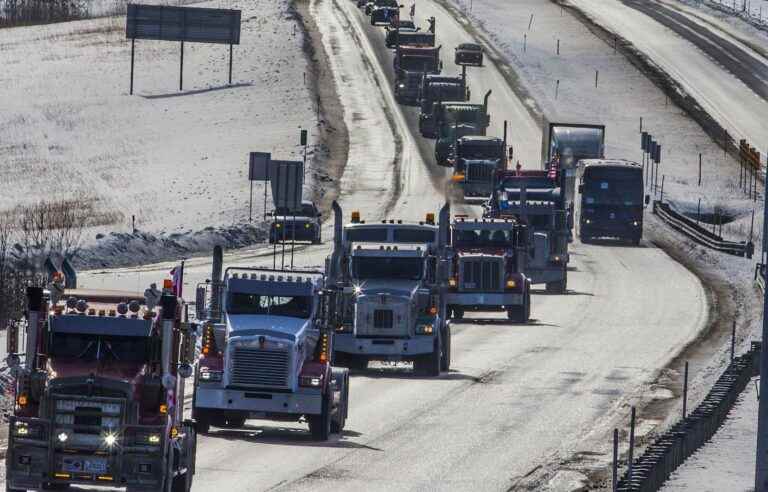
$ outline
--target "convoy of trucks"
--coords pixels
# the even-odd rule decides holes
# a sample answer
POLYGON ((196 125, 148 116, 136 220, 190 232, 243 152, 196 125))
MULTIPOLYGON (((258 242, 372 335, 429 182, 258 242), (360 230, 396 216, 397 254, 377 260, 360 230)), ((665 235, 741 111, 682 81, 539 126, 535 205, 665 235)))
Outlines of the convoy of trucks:
MULTIPOLYGON (((214 248, 212 276, 196 290, 196 323, 190 323, 173 281, 166 280, 159 291, 154 284, 143 293, 78 289, 75 271, 65 259, 62 273, 53 269, 47 285, 28 287, 25 346, 20 348, 18 325, 12 325, 7 334, 8 364, 12 371, 14 400, 6 458, 7 491, 51 489, 76 484, 126 488, 130 491, 189 492, 194 474, 197 436, 218 428, 242 428, 248 418, 306 422, 314 440, 324 441, 344 430, 349 413, 350 370, 364 370, 370 361, 411 361, 416 373, 436 377, 451 367, 451 323, 461 321, 468 312, 504 312, 513 323, 527 323, 531 316, 531 285, 545 284, 547 292, 566 293, 575 204, 580 204, 579 234, 583 243, 602 236, 640 242, 643 216, 642 166, 630 161, 604 159, 604 126, 550 122, 543 133, 541 170, 511 169, 506 120, 502 137, 486 135, 490 122, 488 90, 481 104, 471 103, 465 65, 482 65, 482 48, 476 45, 459 45, 454 60, 463 67, 461 76, 441 75, 440 47, 435 47, 434 17, 428 33, 399 18, 400 5, 394 0, 358 1, 375 25, 387 25, 386 46, 394 48, 395 94, 399 102, 420 105, 419 130, 425 138, 434 138, 436 164, 452 167, 451 183, 456 200, 483 199, 483 216, 451 215, 449 203, 416 224, 393 219, 366 223, 358 210, 345 223, 341 207, 333 202, 333 246, 323 272, 232 266, 224 270, 222 248, 214 248), (192 381, 191 419, 184 417, 189 377, 192 381)), ((299 240, 321 243, 321 214, 312 202, 304 202, 298 215, 277 209, 268 235, 271 243, 299 240)))

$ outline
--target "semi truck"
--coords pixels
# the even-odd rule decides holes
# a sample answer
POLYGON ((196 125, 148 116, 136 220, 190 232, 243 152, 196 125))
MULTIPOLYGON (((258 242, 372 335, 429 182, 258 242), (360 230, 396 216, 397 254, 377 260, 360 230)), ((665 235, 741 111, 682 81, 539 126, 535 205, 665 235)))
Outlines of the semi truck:
POLYGON ((449 209, 445 206, 440 212, 440 227, 435 225, 434 214, 428 214, 425 221, 413 224, 392 220, 366 224, 358 211, 352 212, 352 221, 344 226, 341 207, 334 202, 335 229, 333 254, 328 258, 326 269, 329 273, 329 282, 339 287, 344 294, 341 306, 342 322, 337 326, 334 347, 334 359, 338 364, 357 369, 365 369, 371 360, 388 361, 411 361, 416 373, 433 376, 450 369, 451 334, 446 312, 445 291, 447 284, 446 264, 443 260, 447 241, 449 209))
POLYGON ((394 63, 395 73, 395 85, 394 92, 397 101, 402 104, 417 104, 423 77, 429 74, 439 74, 443 68, 440 59, 440 47, 418 46, 397 46, 394 63))
POLYGON ((496 173, 507 169, 507 123, 505 120, 502 138, 487 136, 464 136, 457 140, 454 156, 449 159, 449 163, 453 165, 452 183, 455 197, 460 200, 468 200, 480 198, 486 200, 492 195, 496 173))
POLYGON ((195 376, 193 413, 199 432, 208 433, 211 427, 240 428, 249 417, 281 421, 307 421, 313 440, 326 441, 332 433, 340 433, 345 426, 348 414, 349 388, 349 370, 331 365, 337 309, 335 289, 325 289, 325 276, 322 272, 235 267, 226 268, 222 279, 221 249, 214 252, 212 281, 198 288, 198 316, 203 319, 201 355, 195 376))
POLYGON ((559 293, 567 293, 567 267, 569 260, 568 246, 573 220, 573 207, 567 206, 562 191, 563 173, 553 165, 549 170, 510 170, 497 172, 493 194, 485 206, 484 215, 489 218, 512 218, 519 223, 527 226, 528 236, 528 257, 526 261, 525 274, 530 279, 532 284, 545 284, 546 292, 559 293))
POLYGON ((581 161, 580 183, 578 189, 581 196, 580 208, 579 233, 582 242, 587 243, 595 238, 604 237, 615 238, 628 241, 635 245, 640 245, 643 229, 643 208, 651 200, 647 194, 643 200, 643 166, 635 162, 624 160, 585 159, 581 161))
POLYGON ((130 491, 190 491, 195 470, 196 436, 194 422, 184 419, 185 388, 184 379, 191 375, 195 352, 195 329, 183 320, 184 303, 173 294, 170 279, 161 290, 152 285, 143 295, 131 292, 78 289, 73 268, 65 268, 66 276, 54 271, 48 288, 34 286, 27 289, 26 346, 19 352, 19 330, 12 326, 7 337, 8 363, 15 375, 13 412, 9 417, 8 449, 6 455, 6 491, 18 491, 66 488, 73 484, 126 489, 130 491))
POLYGON ((465 102, 470 100, 470 90, 466 82, 466 69, 464 68, 461 76, 427 75, 423 76, 419 97, 420 106, 419 127, 420 133, 426 138, 436 138, 435 114, 434 116, 435 105, 441 102, 465 102))
POLYGON ((510 219, 470 219, 465 215, 456 215, 451 225, 450 246, 448 257, 450 264, 449 287, 446 302, 454 320, 463 318, 466 311, 506 311, 509 319, 516 323, 525 323, 530 319, 531 305, 531 283, 524 273, 527 256, 527 228, 510 219))
POLYGON ((473 135, 484 136, 490 123, 490 116, 488 112, 488 101, 491 94, 490 89, 485 95, 483 104, 452 102, 441 102, 435 105, 435 126, 437 130, 437 139, 435 145, 435 159, 437 164, 441 166, 450 166, 452 162, 448 161, 453 157, 457 140, 464 136, 473 135))
POLYGON ((562 192, 567 203, 575 202, 576 183, 578 172, 578 162, 583 159, 604 159, 605 145, 605 126, 597 124, 568 123, 549 122, 545 128, 542 141, 542 155, 543 169, 549 169, 553 164, 563 172, 562 192))

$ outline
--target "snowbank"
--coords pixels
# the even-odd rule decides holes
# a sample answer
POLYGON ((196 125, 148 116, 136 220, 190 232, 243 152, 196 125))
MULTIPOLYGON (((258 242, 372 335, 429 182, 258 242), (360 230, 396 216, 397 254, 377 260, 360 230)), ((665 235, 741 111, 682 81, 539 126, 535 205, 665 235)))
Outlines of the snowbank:
MULTIPOLYGON (((303 78, 310 73, 303 52, 302 32, 286 0, 271 0, 259 2, 211 2, 198 5, 242 9, 241 45, 234 47, 233 86, 227 86, 228 46, 187 43, 184 52, 184 91, 179 91, 179 43, 136 41, 135 95, 128 95, 131 45, 124 37, 124 16, 40 26, 0 30, 0 82, 2 86, 0 121, 0 210, 43 199, 54 200, 76 197, 97 201, 103 214, 115 217, 113 223, 93 232, 87 247, 96 245, 95 234, 132 234, 132 215, 139 232, 158 237, 212 228, 233 228, 248 222, 249 186, 247 179, 247 156, 250 151, 271 151, 276 158, 300 160, 299 128, 310 129, 310 162, 314 151, 316 128, 316 102, 303 78)), ((260 219, 263 212, 263 187, 254 185, 254 219, 260 219)), ((314 173, 309 171, 306 193, 315 191, 314 173)))

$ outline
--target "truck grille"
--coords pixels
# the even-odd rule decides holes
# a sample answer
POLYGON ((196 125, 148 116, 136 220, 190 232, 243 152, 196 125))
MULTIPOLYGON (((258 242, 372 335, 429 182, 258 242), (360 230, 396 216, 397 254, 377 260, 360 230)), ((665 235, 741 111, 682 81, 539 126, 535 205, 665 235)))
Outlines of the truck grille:
POLYGON ((467 260, 462 260, 462 273, 461 286, 463 290, 488 291, 493 291, 500 290, 501 286, 501 277, 503 272, 500 261, 493 259, 469 259, 467 260))
POLYGON ((288 387, 289 359, 289 352, 278 350, 266 350, 254 348, 234 348, 231 384, 236 385, 260 387, 288 387))
POLYGON ((393 314, 392 310, 374 310, 374 328, 379 329, 389 329, 393 327, 393 314))
POLYGON ((467 164, 467 177, 468 181, 473 181, 490 182, 492 178, 494 167, 482 164, 467 164))

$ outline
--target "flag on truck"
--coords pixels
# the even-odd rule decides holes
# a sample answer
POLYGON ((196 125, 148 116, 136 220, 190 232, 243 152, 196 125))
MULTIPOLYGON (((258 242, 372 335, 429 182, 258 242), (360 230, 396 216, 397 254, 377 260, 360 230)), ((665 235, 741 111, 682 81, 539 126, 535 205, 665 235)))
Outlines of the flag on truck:
POLYGON ((182 297, 183 282, 184 266, 184 261, 182 261, 180 265, 175 267, 169 272, 172 277, 172 291, 174 295, 178 297, 182 297))

